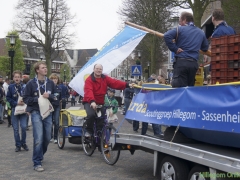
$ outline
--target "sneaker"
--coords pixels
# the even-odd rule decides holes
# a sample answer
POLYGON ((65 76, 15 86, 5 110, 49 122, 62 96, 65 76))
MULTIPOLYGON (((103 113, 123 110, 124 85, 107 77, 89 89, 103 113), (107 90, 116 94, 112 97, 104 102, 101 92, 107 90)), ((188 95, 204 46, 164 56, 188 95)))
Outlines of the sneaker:
POLYGON ((29 149, 27 145, 25 144, 23 144, 22 147, 25 151, 28 151, 29 149))
POLYGON ((15 150, 15 152, 17 152, 21 151, 21 147, 17 146, 15 150))
POLYGON ((51 142, 55 141, 54 140, 53 137, 50 141, 51 142))
POLYGON ((57 139, 54 139, 54 144, 57 144, 57 139))
POLYGON ((40 172, 44 171, 44 169, 41 165, 37 165, 39 166, 34 167, 34 170, 38 172, 40 172))
POLYGON ((91 134, 90 133, 86 131, 85 133, 85 137, 87 137, 87 138, 91 136, 91 134))

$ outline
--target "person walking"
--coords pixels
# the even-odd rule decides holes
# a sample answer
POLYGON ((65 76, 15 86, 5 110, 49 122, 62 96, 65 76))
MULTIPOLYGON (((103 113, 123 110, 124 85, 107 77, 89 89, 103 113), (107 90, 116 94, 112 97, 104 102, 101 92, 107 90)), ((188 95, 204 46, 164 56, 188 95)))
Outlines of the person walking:
POLYGON ((44 168, 42 167, 42 163, 44 156, 47 151, 48 145, 50 141, 51 137, 52 119, 52 112, 47 117, 43 119, 40 113, 39 104, 38 105, 39 90, 42 96, 42 97, 48 99, 51 103, 58 99, 55 95, 57 92, 54 84, 52 80, 51 80, 46 77, 47 73, 47 67, 45 62, 40 61, 35 63, 33 67, 36 74, 36 77, 28 82, 26 86, 24 91, 23 100, 27 105, 26 112, 31 114, 32 127, 33 135, 33 154, 32 158, 33 164, 33 169, 38 172, 44 171, 44 168))
POLYGON ((27 123, 28 116, 26 113, 15 115, 15 110, 17 106, 24 106, 24 102, 22 101, 23 100, 19 101, 19 97, 23 95, 23 89, 21 81, 22 77, 22 72, 18 70, 17 70, 13 72, 13 79, 15 83, 10 85, 9 84, 7 96, 6 97, 8 102, 10 103, 12 111, 11 112, 11 118, 14 134, 15 143, 16 149, 15 147, 15 152, 17 152, 21 151, 21 146, 24 150, 28 151, 29 149, 26 143, 26 139, 27 133, 26 135, 27 123), (20 123, 21 131, 21 137, 20 139, 19 130, 19 125, 20 123))
POLYGON ((54 112, 52 114, 53 119, 52 138, 54 139, 54 143, 57 144, 57 137, 59 126, 60 109, 61 109, 60 101, 62 98, 62 90, 60 86, 59 85, 59 78, 57 74, 56 73, 52 73, 49 78, 51 80, 54 82, 57 93, 55 94, 54 94, 57 100, 56 100, 52 103, 54 110, 54 112))
POLYGON ((180 26, 171 30, 167 31, 164 35, 164 39, 168 47, 171 51, 175 53, 175 56, 173 65, 173 69, 172 87, 179 87, 194 86, 195 82, 195 76, 198 69, 198 64, 197 62, 199 58, 199 50, 206 52, 208 49, 209 45, 205 35, 203 31, 194 25, 194 19, 192 14, 188 12, 182 12, 179 21, 180 26))
POLYGON ((62 100, 61 101, 62 106, 61 109, 66 109, 66 104, 70 95, 69 92, 69 91, 66 85, 63 84, 62 80, 60 80, 59 86, 61 89, 62 90, 61 95, 62 100))

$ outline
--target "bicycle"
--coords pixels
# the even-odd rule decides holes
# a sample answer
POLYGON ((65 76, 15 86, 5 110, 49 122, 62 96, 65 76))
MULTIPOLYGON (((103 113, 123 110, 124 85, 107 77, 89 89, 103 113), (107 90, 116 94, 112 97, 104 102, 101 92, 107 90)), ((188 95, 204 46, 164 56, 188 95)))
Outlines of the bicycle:
MULTIPOLYGON (((120 155, 120 150, 118 147, 114 147, 114 146, 110 141, 110 136, 114 134, 116 134, 117 131, 113 124, 108 122, 107 116, 106 113, 106 109, 109 108, 116 107, 114 106, 104 106, 104 114, 101 115, 101 117, 96 116, 94 123, 93 130, 93 134, 89 137, 85 137, 86 127, 87 126, 86 121, 84 122, 82 130, 82 143, 83 149, 85 153, 87 156, 91 156, 94 152, 97 146, 100 150, 106 163, 110 165, 114 165, 117 162, 120 155), (105 118, 104 119, 103 127, 101 131, 97 131, 96 125, 96 121, 101 118, 105 118)), ((97 113, 101 108, 103 106, 97 106, 97 113)))

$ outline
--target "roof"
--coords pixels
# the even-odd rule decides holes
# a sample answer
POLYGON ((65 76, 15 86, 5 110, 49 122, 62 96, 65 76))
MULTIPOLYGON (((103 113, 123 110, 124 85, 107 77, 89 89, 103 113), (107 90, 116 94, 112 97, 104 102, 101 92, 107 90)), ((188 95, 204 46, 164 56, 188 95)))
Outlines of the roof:
POLYGON ((67 52, 71 58, 72 59, 74 59, 74 51, 77 51, 78 52, 77 61, 76 67, 82 67, 86 63, 88 58, 91 57, 93 57, 98 51, 98 49, 78 49, 74 50, 72 49, 66 49, 67 52))
MULTIPOLYGON (((43 49, 41 45, 40 44, 36 42, 26 41, 22 40, 22 46, 23 56, 25 59, 36 60, 40 60, 40 54, 43 53, 43 49)), ((6 38, 0 38, 0 56, 4 56, 9 55, 5 51, 6 38)), ((64 51, 63 50, 59 50, 59 54, 57 56, 57 51, 54 51, 52 55, 53 62, 54 61, 61 62, 65 62, 61 59, 61 55, 62 55, 64 51)), ((43 59, 45 59, 44 57, 43 59)))

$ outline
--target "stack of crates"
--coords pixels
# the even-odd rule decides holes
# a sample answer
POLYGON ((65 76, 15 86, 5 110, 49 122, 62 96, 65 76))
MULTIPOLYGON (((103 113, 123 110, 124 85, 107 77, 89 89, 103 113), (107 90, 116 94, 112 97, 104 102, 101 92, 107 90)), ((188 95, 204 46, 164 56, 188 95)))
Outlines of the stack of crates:
POLYGON ((233 82, 240 81, 240 35, 232 35, 230 36, 225 36, 218 38, 212 38, 211 43, 211 78, 212 84, 221 83, 233 82))

